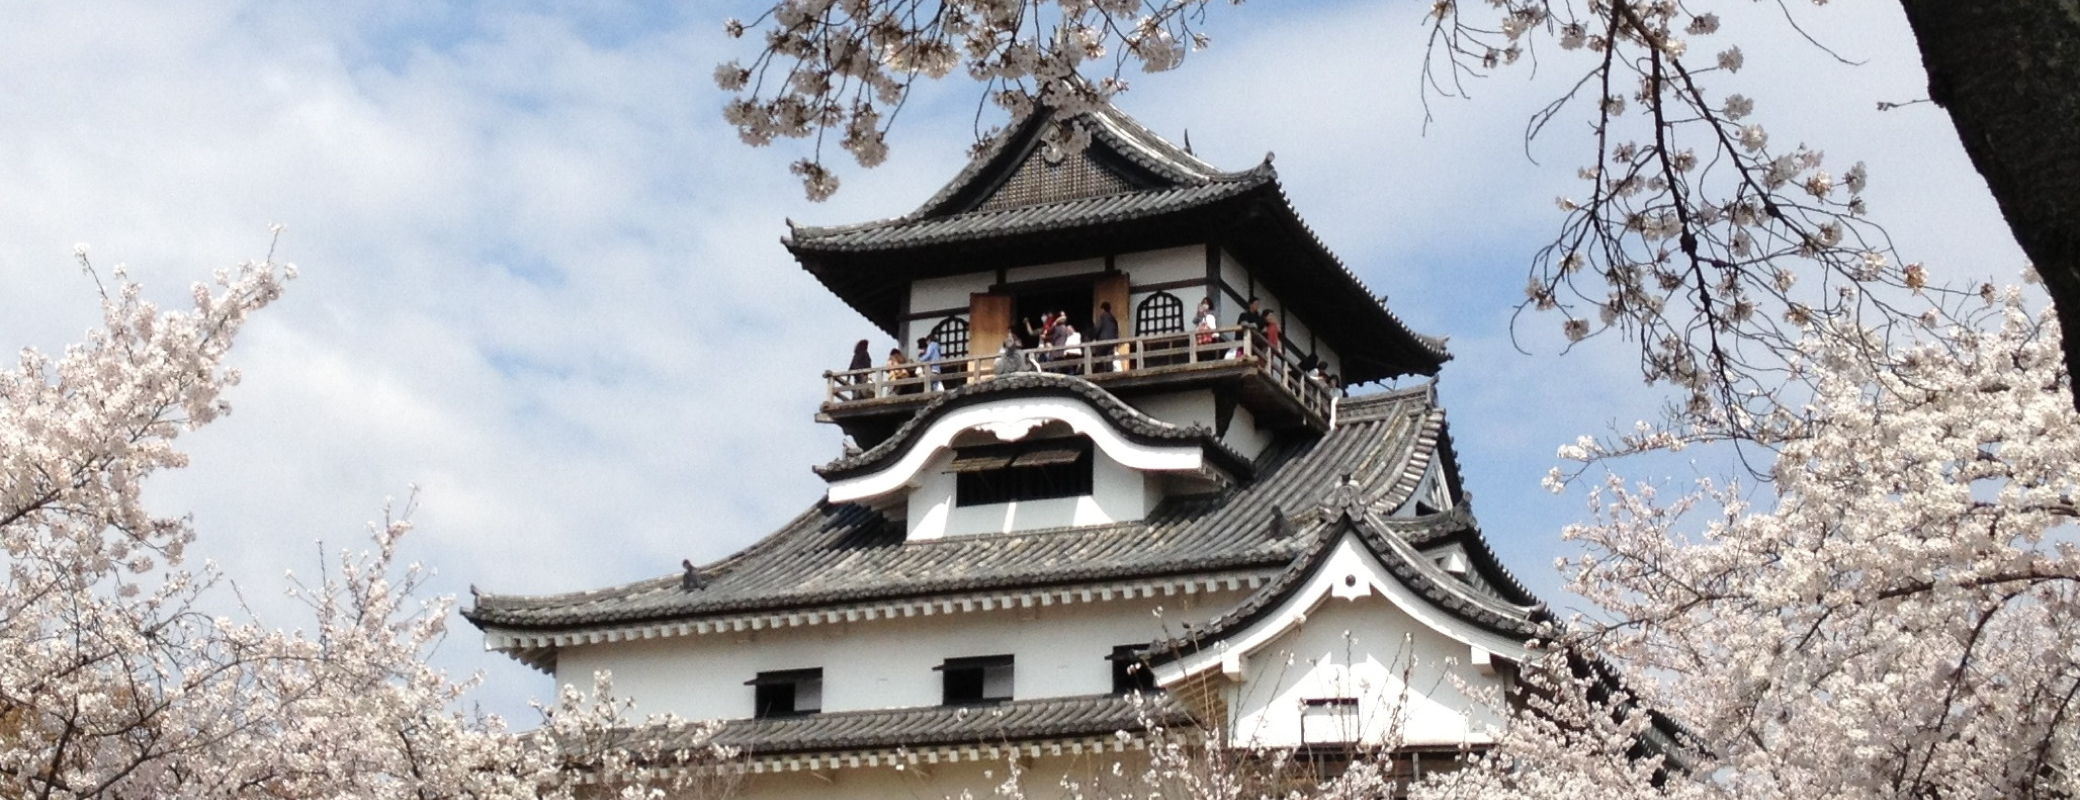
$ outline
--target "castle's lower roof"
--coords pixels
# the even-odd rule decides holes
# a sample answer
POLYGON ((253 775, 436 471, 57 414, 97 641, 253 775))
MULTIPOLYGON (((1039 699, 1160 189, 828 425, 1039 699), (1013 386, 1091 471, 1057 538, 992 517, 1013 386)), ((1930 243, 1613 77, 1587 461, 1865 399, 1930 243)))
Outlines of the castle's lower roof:
POLYGON ((903 526, 862 505, 820 502, 770 536, 735 555, 699 569, 693 587, 680 572, 598 591, 542 596, 482 594, 464 616, 482 628, 508 631, 558 631, 695 619, 748 612, 801 611, 859 602, 982 591, 1026 589, 1239 570, 1273 571, 1284 569, 1311 546, 1312 529, 1297 519, 1320 505, 1324 490, 1352 478, 1365 501, 1389 513, 1413 493, 1437 453, 1444 425, 1429 385, 1414 388, 1343 400, 1338 425, 1327 434, 1292 433, 1257 458, 1254 481, 1213 495, 1164 501, 1144 520, 1093 527, 905 541, 903 526), (1293 518, 1290 536, 1273 518, 1293 518))
POLYGON ((778 718, 725 721, 709 742, 734 748, 753 758, 792 754, 896 748, 915 749, 1092 737, 1111 737, 1120 732, 1143 732, 1149 725, 1172 726, 1190 721, 1183 708, 1163 692, 1140 695, 1096 695, 1020 700, 982 706, 937 706, 824 713, 778 718))

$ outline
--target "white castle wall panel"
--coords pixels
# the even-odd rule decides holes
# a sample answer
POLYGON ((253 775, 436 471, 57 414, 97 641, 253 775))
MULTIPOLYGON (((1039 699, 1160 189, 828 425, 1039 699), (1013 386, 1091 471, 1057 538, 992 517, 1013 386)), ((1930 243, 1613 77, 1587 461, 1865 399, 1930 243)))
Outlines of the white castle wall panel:
POLYGON ((969 308, 971 294, 986 292, 994 281, 994 272, 979 272, 938 278, 930 278, 913 281, 910 288, 910 309, 912 313, 969 308))
POLYGON ((1501 688, 1500 677, 1481 676, 1469 663, 1469 648, 1412 619, 1379 594, 1372 593, 1353 601, 1331 597, 1309 614, 1303 624, 1248 657, 1249 681, 1231 689, 1237 741, 1276 747, 1331 743, 1338 734, 1373 743, 1386 741, 1397 725, 1407 747, 1491 742, 1491 729, 1503 725, 1503 715, 1467 694, 1461 686, 1501 688), (1307 699, 1356 698, 1347 713, 1325 713, 1319 705, 1311 715, 1307 699))
MULTIPOLYGON (((1203 280, 1206 274, 1205 248, 1201 245, 1189 245, 1167 249, 1121 254, 1115 257, 1114 264, 1117 269, 1129 275, 1132 284, 1139 286, 1194 280, 1203 280)), ((1187 298, 1187 305, 1196 303, 1197 297, 1187 298)))
POLYGON ((971 506, 956 506, 956 475, 943 471, 953 458, 951 450, 939 453, 917 474, 917 485, 907 497, 908 539, 915 541, 962 535, 1015 532, 1074 526, 1096 525, 1144 519, 1150 508, 1145 487, 1151 478, 1110 458, 1102 449, 1093 449, 1093 494, 1087 496, 971 506))
POLYGON ((760 672, 822 667, 822 708, 826 712, 939 705, 942 700, 941 673, 931 669, 950 657, 1013 654, 1013 698, 1024 699, 1102 694, 1111 691, 1111 664, 1107 659, 1113 646, 1148 642, 1164 634, 1157 608, 1176 610, 1237 603, 1242 592, 1224 591, 1089 604, 1033 606, 996 611, 946 614, 864 622, 768 629, 752 632, 640 640, 564 648, 559 655, 557 682, 588 687, 595 670, 611 670, 616 693, 634 700, 640 714, 669 712, 693 719, 733 719, 752 715, 754 688, 743 684, 760 672))
POLYGON ((1006 271, 1006 280, 1009 284, 1063 277, 1100 273, 1105 270, 1105 260, 1101 257, 1080 260, 1011 268, 1006 271))

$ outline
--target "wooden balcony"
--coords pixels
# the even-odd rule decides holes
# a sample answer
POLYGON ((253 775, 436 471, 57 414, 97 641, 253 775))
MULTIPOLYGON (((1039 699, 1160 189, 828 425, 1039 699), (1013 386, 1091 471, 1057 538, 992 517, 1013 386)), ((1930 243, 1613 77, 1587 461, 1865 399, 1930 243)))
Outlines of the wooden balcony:
MULTIPOLYGON (((1325 429, 1330 423, 1338 390, 1304 372, 1290 351, 1273 349, 1261 334, 1249 327, 1229 327, 1207 332, 1168 333, 1086 343, 1073 347, 1046 347, 1018 351, 1023 370, 1078 376, 1121 396, 1198 388, 1228 390, 1263 423, 1278 426, 1298 424, 1325 429)), ((885 365, 865 369, 825 372, 826 393, 819 418, 840 424, 864 446, 870 446, 929 400, 973 381, 989 380, 998 371, 1001 354, 989 353, 893 367, 885 365)))

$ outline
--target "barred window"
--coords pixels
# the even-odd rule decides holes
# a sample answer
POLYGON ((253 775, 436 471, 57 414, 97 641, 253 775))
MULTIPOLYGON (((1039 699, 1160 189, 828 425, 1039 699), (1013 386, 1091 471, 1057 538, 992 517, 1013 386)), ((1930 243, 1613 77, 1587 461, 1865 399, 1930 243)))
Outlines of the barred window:
POLYGON ((1091 439, 1077 436, 1024 442, 958 448, 954 460, 946 471, 956 474, 956 506, 964 507, 1012 502, 1085 496, 1093 493, 1094 473, 1091 439))
POLYGON ((966 319, 958 316, 949 316, 938 323, 931 331, 931 335, 936 338, 940 344, 942 357, 950 359, 965 357, 969 354, 970 324, 966 319))
POLYGON ((1136 309, 1135 322, 1135 336, 1141 336, 1186 331, 1184 305, 1180 299, 1166 292, 1159 291, 1142 301, 1136 309))

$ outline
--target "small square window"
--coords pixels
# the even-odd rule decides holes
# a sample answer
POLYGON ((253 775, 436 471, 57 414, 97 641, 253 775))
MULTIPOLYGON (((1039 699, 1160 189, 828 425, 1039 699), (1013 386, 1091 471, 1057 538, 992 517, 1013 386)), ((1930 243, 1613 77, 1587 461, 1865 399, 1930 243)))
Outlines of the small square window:
POLYGON ((966 705, 999 703, 1012 699, 1014 658, 1010 655, 950 658, 934 669, 943 673, 943 704, 948 705, 966 705))
POLYGON ((1140 652, 1144 646, 1130 645, 1115 646, 1107 660, 1111 661, 1112 677, 1112 694, 1119 695, 1134 693, 1153 692, 1157 689, 1152 669, 1140 652))
POLYGON ((818 713, 821 709, 822 668, 759 672, 757 676, 746 684, 754 687, 754 717, 759 718, 784 717, 818 713))

